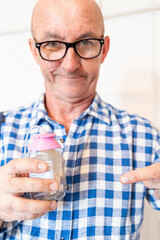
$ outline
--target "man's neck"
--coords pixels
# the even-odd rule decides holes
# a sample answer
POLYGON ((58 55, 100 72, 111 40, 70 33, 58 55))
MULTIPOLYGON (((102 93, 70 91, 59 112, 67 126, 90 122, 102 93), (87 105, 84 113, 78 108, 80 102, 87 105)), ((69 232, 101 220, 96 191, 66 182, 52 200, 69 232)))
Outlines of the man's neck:
POLYGON ((94 96, 94 95, 89 97, 85 99, 82 99, 78 101, 68 101, 64 99, 58 99, 54 96, 50 96, 46 95, 46 101, 45 103, 48 114, 52 119, 61 124, 65 127, 67 133, 68 133, 71 125, 72 121, 85 111, 90 105, 92 103, 94 96))

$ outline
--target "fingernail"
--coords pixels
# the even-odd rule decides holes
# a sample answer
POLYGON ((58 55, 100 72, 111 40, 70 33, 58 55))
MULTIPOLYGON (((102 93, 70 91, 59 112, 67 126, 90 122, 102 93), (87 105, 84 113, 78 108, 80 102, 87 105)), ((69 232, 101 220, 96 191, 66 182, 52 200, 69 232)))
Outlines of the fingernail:
POLYGON ((126 177, 125 176, 121 177, 121 183, 123 184, 127 184, 129 181, 130 180, 126 177))
POLYGON ((38 169, 42 171, 45 171, 46 169, 46 165, 42 163, 38 164, 38 169))
POLYGON ((56 183, 52 183, 50 186, 50 190, 54 192, 56 192, 58 188, 58 187, 56 183))

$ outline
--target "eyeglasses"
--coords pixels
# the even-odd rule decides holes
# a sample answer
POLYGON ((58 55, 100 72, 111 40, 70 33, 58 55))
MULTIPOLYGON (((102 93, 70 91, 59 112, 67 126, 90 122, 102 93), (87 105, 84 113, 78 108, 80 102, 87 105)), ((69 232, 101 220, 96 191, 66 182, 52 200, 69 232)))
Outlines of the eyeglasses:
POLYGON ((87 59, 91 59, 95 58, 99 56, 101 52, 103 44, 104 44, 104 39, 91 38, 89 39, 85 39, 71 43, 64 42, 60 41, 47 41, 43 42, 35 43, 36 48, 39 50, 39 55, 40 53, 41 58, 47 61, 56 61, 60 60, 65 57, 66 54, 69 48, 74 48, 74 49, 76 53, 80 58, 87 59))

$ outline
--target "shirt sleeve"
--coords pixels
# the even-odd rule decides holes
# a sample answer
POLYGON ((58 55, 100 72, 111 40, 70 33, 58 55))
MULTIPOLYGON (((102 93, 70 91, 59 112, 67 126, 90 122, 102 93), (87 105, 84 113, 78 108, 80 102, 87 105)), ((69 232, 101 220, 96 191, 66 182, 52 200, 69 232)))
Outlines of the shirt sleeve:
MULTIPOLYGON (((146 196, 147 200, 148 200, 152 207, 153 208, 160 211, 160 200, 156 198, 155 199, 154 193, 154 189, 147 189, 146 196)), ((154 156, 154 160, 153 164, 158 163, 160 163, 160 133, 158 132, 157 136, 157 140, 155 144, 156 148, 154 156)), ((160 179, 159 180, 160 182, 160 179)))
MULTIPOLYGON (((11 222, 4 222, 4 223, 1 229, 0 230, 0 239, 4 239, 5 234, 8 232, 13 230, 15 226, 17 226, 18 225, 20 221, 15 221, 11 222)), ((1 122, 0 127, 0 167, 4 166, 5 163, 4 158, 4 153, 3 138, 3 127, 4 123, 1 122)))
POLYGON ((12 222, 4 222, 4 223, 1 229, 0 230, 0 239, 4 239, 5 234, 8 232, 13 230, 15 226, 17 226, 18 225, 20 221, 16 221, 12 222))

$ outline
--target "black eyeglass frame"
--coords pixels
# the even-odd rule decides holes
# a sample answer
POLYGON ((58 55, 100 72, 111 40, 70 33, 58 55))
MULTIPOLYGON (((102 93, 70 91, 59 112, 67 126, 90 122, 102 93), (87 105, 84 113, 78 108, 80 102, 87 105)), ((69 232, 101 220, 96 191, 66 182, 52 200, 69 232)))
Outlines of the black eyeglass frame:
POLYGON ((99 56, 102 50, 102 46, 104 45, 105 40, 102 38, 98 39, 100 38, 86 38, 88 39, 84 39, 71 43, 69 43, 61 41, 52 41, 36 42, 35 40, 35 47, 37 48, 42 59, 46 61, 58 61, 64 58, 67 53, 68 49, 70 48, 74 48, 75 51, 78 56, 83 59, 91 59, 95 58, 99 56), (54 60, 50 60, 46 59, 42 56, 41 51, 40 49, 42 44, 47 43, 54 43, 52 42, 57 42, 62 43, 66 46, 66 50, 63 56, 64 57, 59 58, 61 59, 54 60), (96 40, 100 42, 100 48, 99 52, 96 56, 89 58, 85 58, 80 56, 76 49, 76 45, 80 42, 81 42, 87 40, 96 40))

